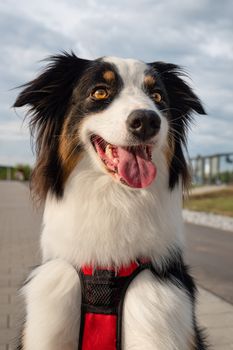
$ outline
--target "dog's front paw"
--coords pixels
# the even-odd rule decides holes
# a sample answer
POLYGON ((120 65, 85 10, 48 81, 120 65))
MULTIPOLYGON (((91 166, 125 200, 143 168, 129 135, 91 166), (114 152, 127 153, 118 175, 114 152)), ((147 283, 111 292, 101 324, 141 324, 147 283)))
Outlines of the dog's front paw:
POLYGON ((81 293, 79 277, 75 269, 68 263, 60 259, 55 259, 44 264, 33 271, 28 280, 23 290, 26 301, 26 318, 25 329, 23 333, 23 349, 26 350, 75 350, 77 347, 80 316, 81 293))

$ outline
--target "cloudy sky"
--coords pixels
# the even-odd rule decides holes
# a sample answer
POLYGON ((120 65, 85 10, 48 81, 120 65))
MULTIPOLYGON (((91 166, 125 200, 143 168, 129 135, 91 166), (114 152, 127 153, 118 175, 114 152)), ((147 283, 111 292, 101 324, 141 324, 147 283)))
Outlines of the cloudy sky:
POLYGON ((233 2, 229 0, 216 1, 211 0, 107 0, 5 0, 0 2, 0 45, 1 49, 0 68, 0 164, 33 163, 34 159, 31 150, 28 128, 22 124, 24 111, 20 110, 15 111, 10 108, 17 94, 13 88, 30 80, 36 75, 44 64, 40 61, 45 57, 63 50, 72 50, 81 57, 92 58, 107 55, 138 58, 147 62, 161 60, 180 64, 186 68, 192 78, 191 83, 195 90, 200 95, 209 116, 198 116, 190 136, 189 151, 191 156, 233 151, 233 22, 233 2))

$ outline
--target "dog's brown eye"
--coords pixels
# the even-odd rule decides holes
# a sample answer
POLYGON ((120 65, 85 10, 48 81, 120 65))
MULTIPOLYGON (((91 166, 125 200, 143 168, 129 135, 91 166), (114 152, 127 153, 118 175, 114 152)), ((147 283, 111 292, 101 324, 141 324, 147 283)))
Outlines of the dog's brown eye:
POLYGON ((103 100, 108 98, 109 96, 109 91, 108 93, 107 89, 103 88, 99 88, 95 90, 92 93, 92 97, 94 97, 94 99, 99 100, 103 100))
POLYGON ((162 99, 162 98, 161 94, 157 92, 156 91, 153 95, 153 97, 156 103, 160 103, 162 99))

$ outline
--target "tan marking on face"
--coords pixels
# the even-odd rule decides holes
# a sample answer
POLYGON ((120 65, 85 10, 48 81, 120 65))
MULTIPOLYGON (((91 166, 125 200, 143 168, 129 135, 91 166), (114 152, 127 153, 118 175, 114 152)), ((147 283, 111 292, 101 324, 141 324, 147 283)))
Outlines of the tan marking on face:
POLYGON ((70 174, 78 163, 82 158, 82 152, 77 152, 77 148, 79 144, 79 137, 78 132, 71 136, 67 136, 67 129, 69 121, 69 117, 67 117, 63 127, 59 142, 59 152, 60 158, 63 164, 63 180, 66 181, 70 174))
POLYGON ((103 78, 109 83, 113 82, 115 79, 115 74, 114 72, 109 70, 110 71, 105 71, 103 74, 103 78))
POLYGON ((170 134, 168 134, 167 140, 167 144, 164 148, 164 151, 165 157, 167 161, 167 165, 170 166, 174 153, 174 149, 175 145, 173 136, 170 134))
POLYGON ((149 87, 153 87, 156 83, 156 81, 155 77, 151 76, 152 75, 147 75, 146 77, 145 75, 144 82, 145 86, 149 87))
MULTIPOLYGON (((167 163, 168 168, 170 167, 175 151, 175 143, 174 136, 169 133, 167 139, 167 143, 165 147, 163 148, 163 152, 165 156, 167 163)), ((188 196, 189 192, 189 189, 192 181, 190 169, 188 169, 188 173, 183 176, 183 195, 184 197, 188 196)))

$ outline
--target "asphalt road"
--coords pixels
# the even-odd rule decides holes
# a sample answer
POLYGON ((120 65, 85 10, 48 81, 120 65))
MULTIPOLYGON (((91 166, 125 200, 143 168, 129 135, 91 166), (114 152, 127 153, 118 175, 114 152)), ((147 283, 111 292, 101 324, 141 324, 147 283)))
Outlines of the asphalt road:
POLYGON ((195 277, 198 284, 209 291, 219 296, 229 302, 233 304, 233 233, 207 227, 189 224, 185 224, 186 234, 186 260, 191 266, 191 274, 195 277))

